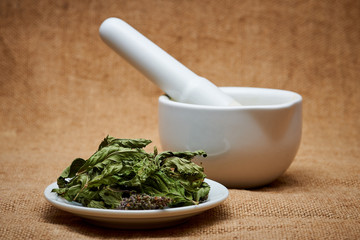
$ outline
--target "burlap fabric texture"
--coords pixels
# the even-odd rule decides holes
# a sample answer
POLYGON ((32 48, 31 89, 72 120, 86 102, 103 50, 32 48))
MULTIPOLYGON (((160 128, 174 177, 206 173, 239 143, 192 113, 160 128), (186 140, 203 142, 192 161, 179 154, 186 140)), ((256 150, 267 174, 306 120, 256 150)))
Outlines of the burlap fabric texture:
POLYGON ((0 235, 1 239, 199 239, 360 239, 360 234, 360 121, 360 2, 356 0, 294 1, 180 0, 87 1, 1 0, 0 5, 0 164, 0 235), (299 153, 288 171, 272 184, 256 189, 230 189, 230 196, 222 205, 193 218, 186 223, 173 228, 148 231, 123 231, 106 229, 90 225, 80 218, 52 207, 43 197, 43 191, 47 185, 55 181, 60 172, 76 157, 89 157, 101 139, 108 134, 118 137, 153 139, 153 145, 160 147, 157 125, 157 99, 162 92, 104 44, 99 38, 98 28, 102 21, 111 16, 122 18, 198 74, 209 79, 219 86, 243 86, 287 89, 300 93, 304 98, 303 137, 299 153))

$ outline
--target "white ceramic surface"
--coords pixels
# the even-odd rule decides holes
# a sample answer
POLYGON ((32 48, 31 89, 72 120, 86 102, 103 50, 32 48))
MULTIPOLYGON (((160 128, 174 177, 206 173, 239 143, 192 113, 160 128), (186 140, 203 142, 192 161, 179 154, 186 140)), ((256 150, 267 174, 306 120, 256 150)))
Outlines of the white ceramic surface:
POLYGON ((57 208, 77 215, 96 225, 113 228, 126 229, 146 229, 166 227, 176 225, 184 222, 193 216, 220 205, 227 198, 229 193, 226 187, 216 182, 209 179, 204 179, 210 186, 209 196, 207 201, 198 205, 158 210, 118 210, 100 209, 84 207, 80 204, 75 202, 70 202, 60 197, 55 193, 51 192, 51 190, 58 187, 56 182, 49 185, 44 192, 45 197, 51 204, 57 208))
POLYGON ((249 188, 262 186, 271 182, 284 173, 292 162, 300 145, 302 128, 302 98, 299 94, 289 91, 272 89, 235 87, 223 87, 223 91, 244 105, 243 106, 227 107, 206 106, 182 103, 173 101, 166 96, 159 96, 159 132, 163 150, 182 151, 204 149, 209 156, 205 158, 196 158, 195 161, 202 164, 208 177, 225 185, 232 188, 249 188))

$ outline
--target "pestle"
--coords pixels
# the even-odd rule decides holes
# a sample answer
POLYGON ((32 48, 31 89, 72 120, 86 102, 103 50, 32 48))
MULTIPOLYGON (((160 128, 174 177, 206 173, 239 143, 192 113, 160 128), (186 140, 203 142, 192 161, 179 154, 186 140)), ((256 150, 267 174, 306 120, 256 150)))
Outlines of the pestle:
POLYGON ((190 70, 155 44, 140 33, 128 24, 122 20, 117 18, 107 18, 101 25, 99 31, 101 37, 104 42, 148 78, 170 97, 174 100, 179 102, 202 105, 221 106, 239 106, 240 104, 224 93, 216 86, 205 78, 199 76, 190 70))

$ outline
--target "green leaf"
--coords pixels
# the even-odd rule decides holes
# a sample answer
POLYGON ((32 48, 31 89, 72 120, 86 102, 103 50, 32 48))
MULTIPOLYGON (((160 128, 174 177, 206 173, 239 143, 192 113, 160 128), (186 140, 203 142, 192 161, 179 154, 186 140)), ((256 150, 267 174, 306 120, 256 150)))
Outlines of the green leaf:
POLYGON ((64 187, 67 183, 65 179, 74 177, 78 170, 84 165, 85 161, 84 159, 80 158, 76 158, 71 164, 71 165, 66 168, 61 174, 57 181, 58 186, 60 187, 64 187))
POLYGON ((190 175, 198 175, 200 174, 202 178, 204 176, 202 167, 194 163, 189 160, 177 157, 171 157, 164 160, 163 168, 164 166, 164 168, 168 167, 173 169, 181 174, 190 175))
POLYGON ((86 161, 78 171, 78 173, 81 172, 87 171, 95 165, 107 158, 110 154, 118 150, 119 148, 116 146, 107 146, 96 152, 86 161))
POLYGON ((87 207, 94 208, 106 209, 104 202, 100 201, 91 200, 89 204, 88 203, 87 207))
POLYGON ((105 204, 111 208, 117 208, 119 205, 122 199, 123 192, 121 191, 116 191, 110 188, 103 188, 99 193, 100 196, 105 204))
POLYGON ((113 175, 120 173, 123 168, 123 164, 121 163, 115 163, 117 164, 112 164, 106 165, 104 169, 101 173, 102 174, 97 175, 88 182, 88 186, 91 187, 97 187, 104 184, 105 185, 111 185, 115 183, 117 179, 112 177, 115 176, 113 175))
POLYGON ((131 148, 143 148, 145 147, 152 142, 151 140, 141 139, 119 139, 109 136, 107 136, 100 144, 98 148, 98 150, 102 149, 104 147, 111 145, 116 145, 120 147, 131 148))
MULTIPOLYGON (((201 155, 206 156, 205 151, 163 152, 159 154, 154 146, 154 153, 147 153, 143 148, 151 142, 150 140, 140 139, 120 139, 107 136, 101 143, 97 151, 87 160, 79 158, 75 159, 61 174, 58 179, 58 189, 53 189, 58 195, 63 197, 69 201, 76 201, 87 207, 106 208, 114 209, 119 207, 120 202, 124 203, 130 199, 136 200, 138 197, 134 198, 131 196, 150 196, 150 198, 146 197, 146 199, 166 199, 170 207, 186 206, 196 204, 207 199, 210 188, 204 181, 205 175, 202 167, 190 161, 195 157, 201 155), (127 200, 123 202, 124 196, 127 200)), ((135 203, 136 209, 142 209, 141 202, 135 203)), ((145 203, 145 197, 139 197, 145 203)), ((145 205, 143 209, 149 209, 145 205)))
POLYGON ((62 195, 65 199, 69 201, 73 201, 78 193, 79 193, 81 189, 81 185, 80 184, 74 185, 66 189, 68 190, 62 195))
POLYGON ((196 202, 200 202, 207 199, 208 195, 210 191, 210 186, 205 182, 204 182, 200 185, 202 186, 196 189, 196 190, 193 194, 193 198, 196 202))

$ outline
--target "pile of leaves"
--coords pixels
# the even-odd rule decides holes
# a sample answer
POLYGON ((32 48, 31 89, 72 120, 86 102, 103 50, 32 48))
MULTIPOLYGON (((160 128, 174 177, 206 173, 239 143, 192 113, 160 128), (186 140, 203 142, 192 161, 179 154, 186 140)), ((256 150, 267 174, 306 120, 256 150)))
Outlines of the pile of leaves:
POLYGON ((77 158, 65 169, 57 180, 58 188, 51 190, 69 201, 73 201, 78 202, 87 207, 111 209, 158 209, 168 207, 178 207, 199 204, 207 199, 211 187, 204 181, 205 175, 202 167, 190 161, 197 155, 207 156, 202 150, 191 152, 192 151, 176 152, 166 151, 158 154, 156 146, 153 153, 148 153, 143 149, 152 141, 144 139, 120 139, 108 136, 100 144, 97 151, 88 159, 77 158))

